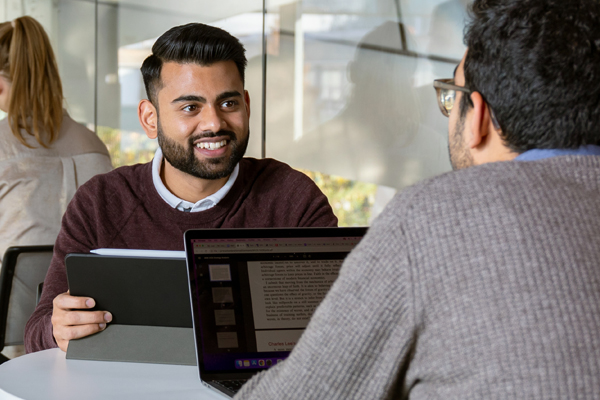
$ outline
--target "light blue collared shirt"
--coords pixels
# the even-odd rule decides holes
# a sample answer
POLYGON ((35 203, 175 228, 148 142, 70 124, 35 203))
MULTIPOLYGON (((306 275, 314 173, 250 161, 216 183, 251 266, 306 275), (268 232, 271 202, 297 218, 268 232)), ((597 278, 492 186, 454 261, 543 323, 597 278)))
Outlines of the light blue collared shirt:
POLYGON ((170 192, 166 187, 162 181, 160 174, 163 158, 163 154, 160 148, 157 148, 152 165, 152 176, 154 185, 161 198, 172 207, 184 212, 198 212, 207 210, 218 204, 227 194, 235 182, 239 172, 239 162, 235 167, 233 171, 225 185, 215 193, 195 203, 195 204, 181 199, 170 192))
POLYGON ((516 161, 533 161, 557 156, 574 155, 600 155, 600 146, 592 145, 588 145, 586 146, 582 146, 576 149, 533 149, 525 152, 521 154, 514 159, 516 161))

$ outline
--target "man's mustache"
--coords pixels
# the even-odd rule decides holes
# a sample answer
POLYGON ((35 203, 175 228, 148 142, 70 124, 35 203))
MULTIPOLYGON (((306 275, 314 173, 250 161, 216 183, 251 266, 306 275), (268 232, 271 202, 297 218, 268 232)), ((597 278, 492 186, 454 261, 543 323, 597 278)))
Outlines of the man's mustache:
POLYGON ((197 140, 206 138, 219 137, 226 136, 229 140, 234 141, 237 139, 235 132, 226 130, 221 130, 217 132, 204 132, 200 134, 196 135, 193 136, 189 138, 189 143, 192 144, 197 140))

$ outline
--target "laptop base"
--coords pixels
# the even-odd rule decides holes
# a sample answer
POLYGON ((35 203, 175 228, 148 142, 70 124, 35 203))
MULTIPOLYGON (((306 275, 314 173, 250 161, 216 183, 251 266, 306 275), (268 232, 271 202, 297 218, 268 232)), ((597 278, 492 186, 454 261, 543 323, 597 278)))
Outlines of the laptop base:
POLYGON ((203 381, 204 384, 210 388, 226 395, 232 398, 241 388, 248 380, 227 380, 223 381, 203 381))

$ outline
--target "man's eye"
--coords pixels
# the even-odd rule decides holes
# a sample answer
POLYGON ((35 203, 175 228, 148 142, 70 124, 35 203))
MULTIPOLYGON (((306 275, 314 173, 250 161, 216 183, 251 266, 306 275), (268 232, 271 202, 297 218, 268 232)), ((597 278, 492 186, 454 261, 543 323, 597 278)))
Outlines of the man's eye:
POLYGON ((222 103, 222 107, 227 108, 231 108, 237 105, 237 102, 233 100, 229 100, 222 103))
POLYGON ((188 105, 184 107, 183 110, 187 112, 192 112, 197 110, 197 106, 195 105, 188 105))

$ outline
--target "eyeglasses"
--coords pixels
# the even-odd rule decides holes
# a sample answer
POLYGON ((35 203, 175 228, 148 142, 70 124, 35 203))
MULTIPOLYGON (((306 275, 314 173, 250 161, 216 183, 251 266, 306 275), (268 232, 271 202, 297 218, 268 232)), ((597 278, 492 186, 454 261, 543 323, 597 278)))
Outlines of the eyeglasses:
MULTIPOLYGON (((454 106, 456 97, 456 91, 460 91, 469 94, 473 92, 471 89, 464 87, 458 86, 454 84, 454 79, 439 79, 434 81, 433 85, 436 91, 438 105, 443 115, 448 117, 454 106)), ((499 130, 501 129, 494 112, 488 103, 488 108, 490 112, 491 120, 495 128, 499 130)))
POLYGON ((451 111, 454 106, 456 97, 456 92, 459 91, 469 94, 473 93, 471 90, 465 87, 458 86, 454 84, 454 79, 439 79, 434 81, 433 85, 436 91, 438 105, 441 111, 444 116, 448 117, 451 111))

